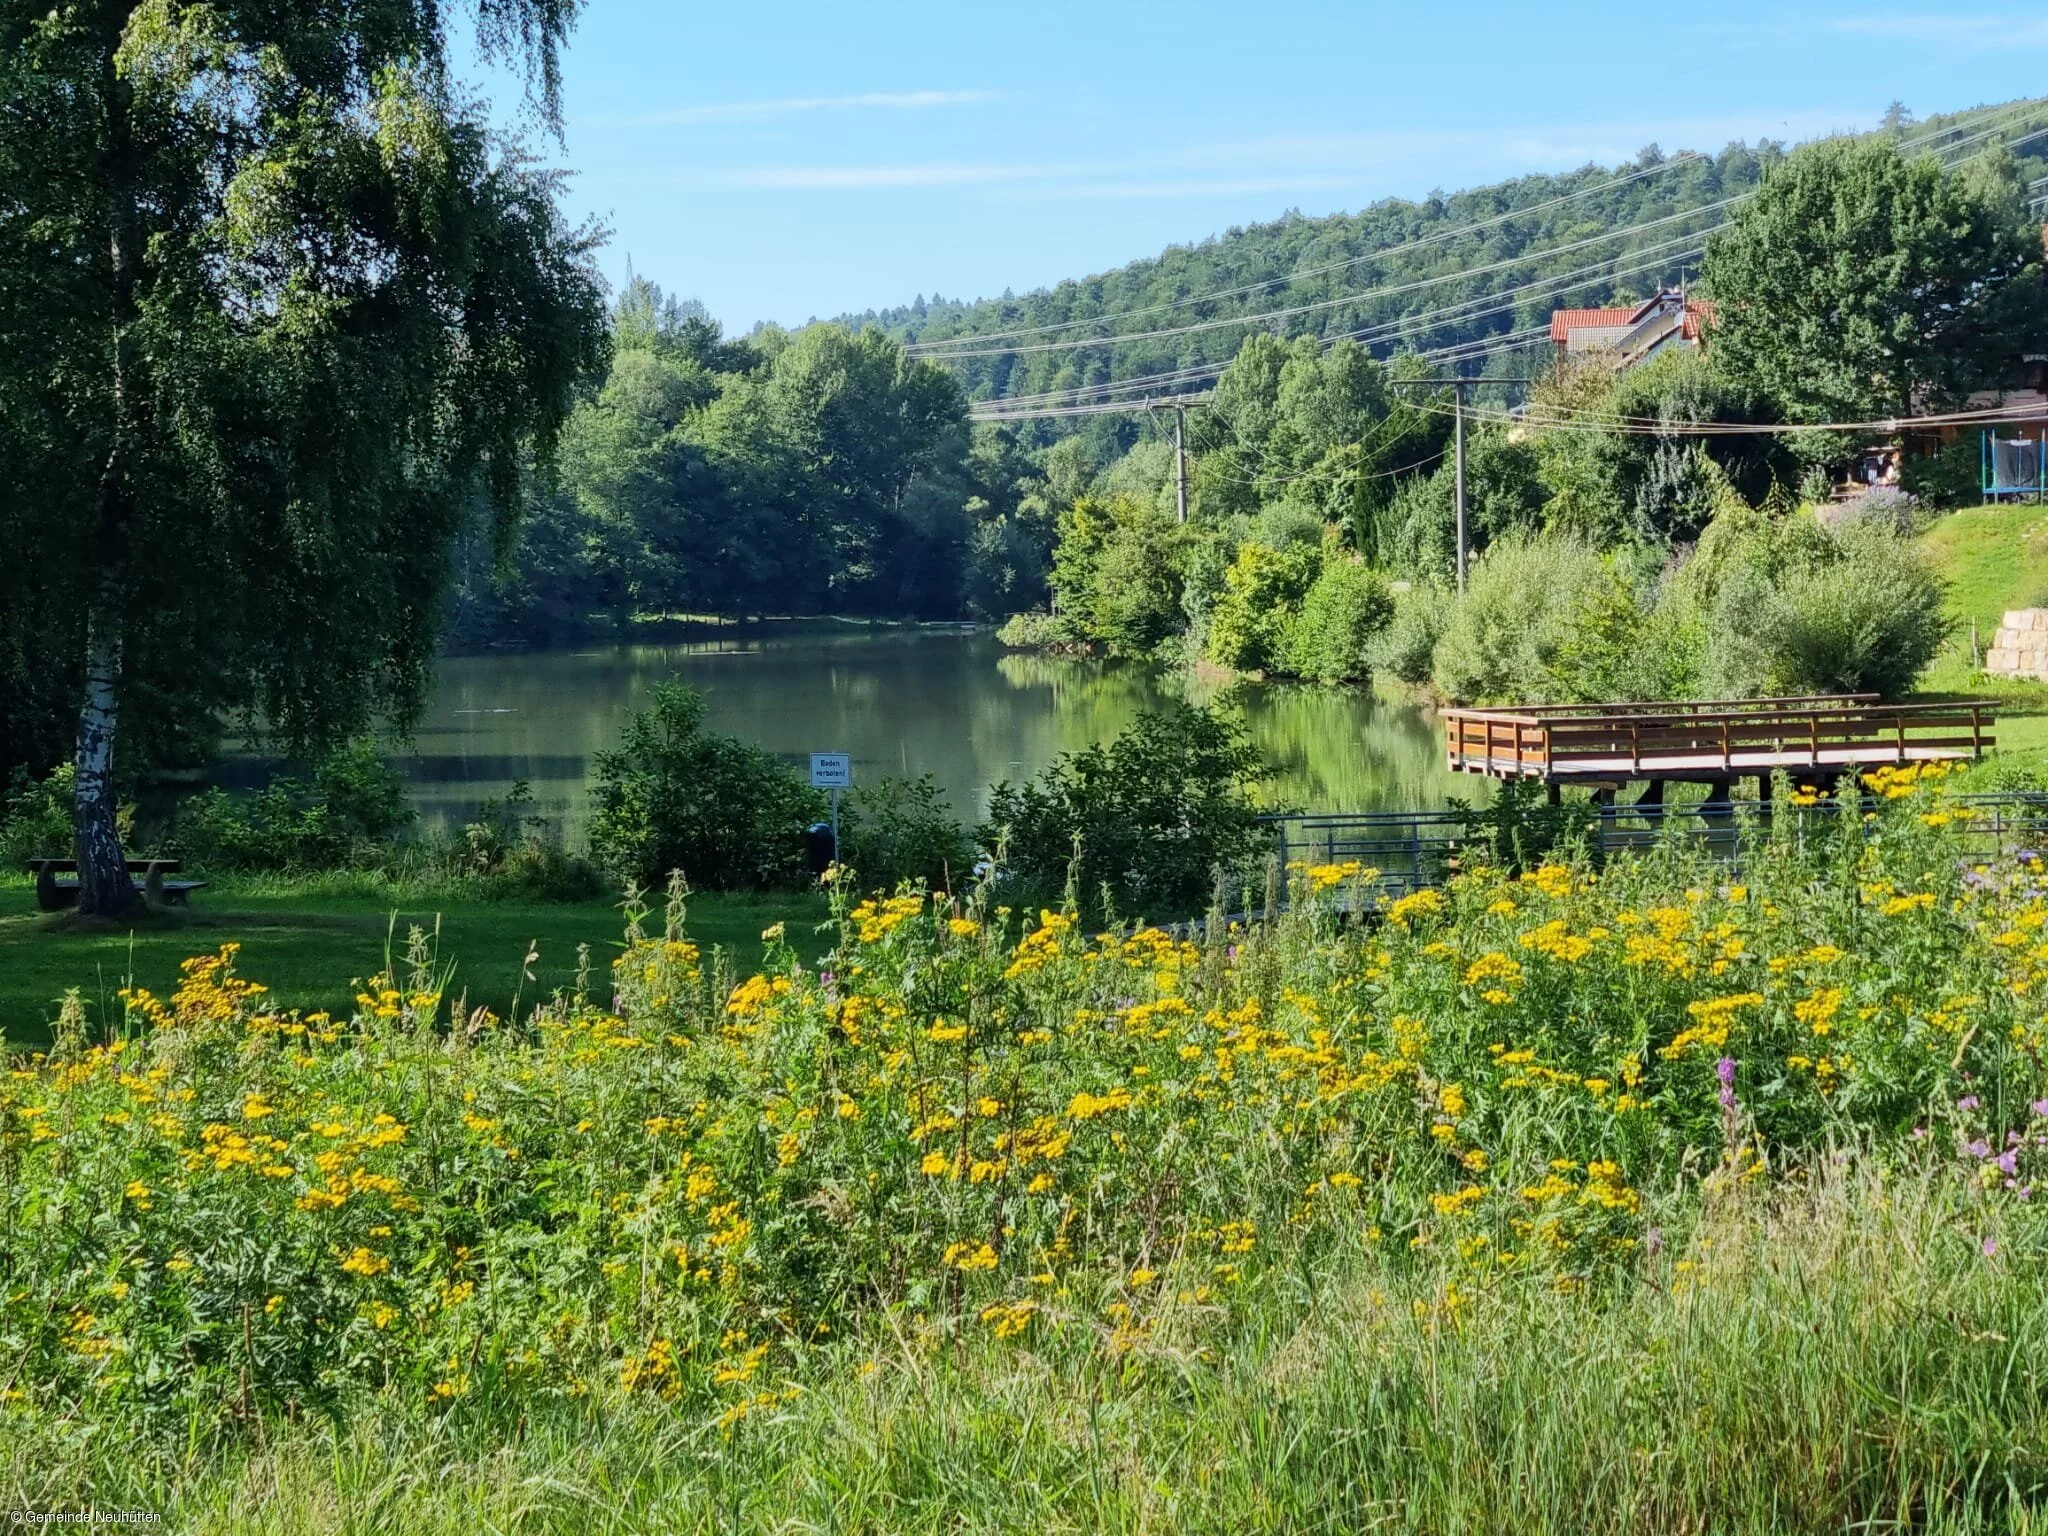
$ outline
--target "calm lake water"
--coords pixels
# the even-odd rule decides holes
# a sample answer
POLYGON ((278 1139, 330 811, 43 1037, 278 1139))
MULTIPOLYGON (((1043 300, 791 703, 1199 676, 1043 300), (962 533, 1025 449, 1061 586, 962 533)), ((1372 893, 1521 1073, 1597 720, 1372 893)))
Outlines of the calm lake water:
MULTIPOLYGON (((399 758, 428 824, 455 827, 485 798, 504 795, 520 779, 531 784, 536 812, 560 823, 568 846, 580 847, 591 755, 616 743, 624 720, 656 682, 675 676, 705 695, 709 728, 750 740, 803 769, 812 750, 851 752, 856 782, 930 773, 963 819, 984 813, 990 784, 1032 776, 1061 753, 1115 737, 1138 713, 1178 694, 1180 685, 1150 668, 1007 652, 990 634, 861 627, 838 632, 735 631, 730 635, 668 644, 447 658, 411 755, 399 758)), ((1274 774, 1269 792, 1275 802, 1300 809, 1337 811, 1432 806, 1480 787, 1445 771, 1439 731, 1422 710, 1361 694, 1315 689, 1240 685, 1223 690, 1190 682, 1186 696, 1238 709, 1274 774)))

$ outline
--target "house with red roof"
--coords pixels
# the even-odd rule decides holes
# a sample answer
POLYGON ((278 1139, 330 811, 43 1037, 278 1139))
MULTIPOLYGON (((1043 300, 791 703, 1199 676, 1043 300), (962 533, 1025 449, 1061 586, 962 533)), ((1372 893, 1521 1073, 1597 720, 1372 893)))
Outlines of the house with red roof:
POLYGON ((1560 310, 1553 313, 1549 336, 1563 358, 1599 355, 1622 371, 1637 366, 1673 346, 1697 348, 1712 314, 1712 304, 1688 298, 1682 290, 1665 290, 1636 306, 1560 310))

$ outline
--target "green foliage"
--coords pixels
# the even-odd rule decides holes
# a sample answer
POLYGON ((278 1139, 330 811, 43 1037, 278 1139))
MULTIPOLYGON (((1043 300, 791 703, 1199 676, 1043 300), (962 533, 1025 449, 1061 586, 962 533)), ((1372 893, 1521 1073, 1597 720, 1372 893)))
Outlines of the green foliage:
POLYGON ((1013 613, 997 630, 997 639, 1006 646, 1023 650, 1049 649, 1081 643, 1072 626, 1065 616, 1038 611, 1013 613))
POLYGON ((592 863, 564 851, 553 822, 531 813, 532 794, 528 782, 520 780, 505 797, 486 799, 445 851, 428 845, 420 850, 428 856, 412 862, 401 858, 391 872, 402 876, 413 873, 407 863, 426 866, 418 872, 430 875, 436 854, 441 854, 450 875, 490 898, 529 897, 558 902, 588 901, 606 893, 606 882, 592 863))
POLYGON ((625 726, 620 747, 594 754, 589 838, 593 856, 614 878, 652 889, 679 872, 699 888, 732 889, 795 885, 807 878, 803 831, 825 815, 825 798, 762 749, 703 729, 702 696, 675 680, 655 685, 649 707, 636 711, 625 726))
POLYGON ((0 869, 17 870, 26 859, 41 857, 70 858, 72 850, 72 818, 73 766, 67 763, 56 768, 46 778, 36 779, 24 768, 16 767, 4 799, 0 799, 0 869))
POLYGON ((1186 538, 1171 516, 1152 504, 1124 496, 1104 500, 1083 495, 1060 518, 1060 536, 1053 563, 1052 585, 1058 612, 1081 640, 1100 644, 1120 656, 1150 656, 1178 630, 1183 620, 1181 567, 1186 538))
MULTIPOLYGON (((1721 433, 1704 438, 1661 432, 1623 432, 1576 425, 1568 429, 1537 430, 1532 438, 1540 476, 1551 497, 1542 511, 1545 527, 1603 545, 1635 540, 1689 542, 1721 509, 1744 497, 1760 500, 1778 480, 1796 477, 1796 467, 1777 435, 1721 433)), ((1559 369, 1534 388, 1530 403, 1544 412, 1672 425, 1703 423, 1724 425, 1778 420, 1775 406, 1728 378, 1711 354, 1673 348, 1642 366, 1618 374, 1597 358, 1559 369)))
POLYGON ((179 808, 173 824, 169 845, 200 869, 234 871, 305 871, 373 866, 389 859, 396 839, 410 826, 415 817, 402 781, 368 740, 357 740, 320 761, 310 782, 281 775, 253 795, 234 795, 217 788, 199 794, 179 808))
POLYGON ((1977 433, 1966 431, 1933 453, 1906 457, 1900 467, 1901 488, 1931 506, 1948 509, 1982 504, 1984 478, 1981 439, 1977 433))
POLYGON ((1490 803, 1478 808, 1453 798, 1449 807, 1463 814, 1464 838, 1460 846, 1460 860, 1501 869, 1505 873, 1519 875, 1553 861, 1570 862, 1581 860, 1597 838, 1598 808, 1589 800, 1549 801, 1546 786, 1534 780, 1506 780, 1497 785, 1490 803))
MULTIPOLYGON (((1542 462, 1531 442, 1489 425, 1468 432, 1466 472, 1467 500, 1466 536, 1469 559, 1500 539, 1533 535, 1541 528, 1550 493, 1542 478, 1542 462)), ((1448 577, 1456 571, 1456 528, 1455 465, 1447 458, 1431 475, 1406 482, 1388 512, 1397 567, 1412 574, 1448 577)))
POLYGON ((1755 693, 1800 694, 1873 691, 1890 698, 1906 693, 1940 648, 1952 625, 1944 610, 1944 586, 1912 544, 1886 523, 1870 520, 1825 535, 1814 556, 1795 562, 1775 562, 1767 535, 1756 559, 1741 561, 1722 582, 1715 600, 1703 667, 1707 692, 1728 697, 1755 693))
POLYGON ((1327 550, 1320 571, 1283 636, 1279 659, 1281 669, 1288 674, 1324 683, 1369 681, 1374 641, 1393 619, 1394 601, 1383 578, 1358 559, 1339 550, 1327 550))
POLYGON ((951 890, 964 885, 976 859, 973 844, 930 774, 914 779, 891 777, 854 788, 844 799, 841 810, 841 862, 853 870, 864 888, 893 888, 910 881, 934 890, 951 890))
POLYGON ((1412 686, 1429 682, 1433 676, 1435 647, 1447 623, 1455 597, 1445 588, 1425 579, 1393 595, 1393 612, 1386 628, 1372 643, 1370 658, 1372 666, 1412 686))
POLYGON ((1259 755, 1236 724, 1210 712, 1183 706, 1161 714, 1144 714, 1114 742, 1063 755, 1032 782, 996 785, 979 839, 1005 861, 1001 872, 1044 900, 1069 881, 1091 910, 1158 917, 1196 912, 1209 899, 1217 871, 1240 872, 1267 842, 1249 791, 1264 775, 1259 755))
POLYGON ((1711 344, 1721 369, 1780 402, 1792 420, 1853 422, 1952 407, 1975 389, 2001 387, 2012 366, 2048 332, 2039 225, 2025 213, 2021 176, 2008 155, 1966 170, 1947 171, 1931 156, 1908 160, 1891 137, 1828 140, 1801 149, 1769 174, 1756 198, 1739 210, 1732 227, 1709 243, 1703 274, 1717 304, 1711 344))
MULTIPOLYGON (((1434 681, 1439 692, 1454 700, 1493 703, 1555 702, 1571 646, 1583 643, 1577 630, 1591 608, 1614 599, 1616 572, 1595 548, 1563 536, 1530 539, 1515 537, 1498 541, 1471 567, 1466 594, 1455 603, 1434 650, 1434 681)), ((1579 692, 1574 682, 1563 685, 1573 694, 1579 692)))
POLYGON ((1320 577, 1323 563, 1321 550, 1315 545, 1296 541, 1278 549, 1251 542, 1241 544, 1224 577, 1224 585, 1211 610, 1207 641, 1209 656, 1221 665, 1248 672, 1283 668, 1286 641, 1304 598, 1320 577))

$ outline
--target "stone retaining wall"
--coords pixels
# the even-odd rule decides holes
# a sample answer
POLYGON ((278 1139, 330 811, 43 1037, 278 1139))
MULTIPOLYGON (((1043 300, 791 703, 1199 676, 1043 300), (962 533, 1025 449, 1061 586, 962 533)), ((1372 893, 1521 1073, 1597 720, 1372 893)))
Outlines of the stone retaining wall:
POLYGON ((2048 681, 2048 609, 2027 609, 2006 612, 2001 625, 1984 657, 1984 672, 1994 676, 2020 677, 2048 681))

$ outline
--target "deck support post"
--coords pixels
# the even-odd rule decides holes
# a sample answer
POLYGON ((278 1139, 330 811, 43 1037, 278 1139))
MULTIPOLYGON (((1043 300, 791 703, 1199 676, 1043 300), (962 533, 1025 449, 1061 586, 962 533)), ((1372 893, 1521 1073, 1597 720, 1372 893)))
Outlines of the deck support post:
POLYGON ((1561 783, 1553 778, 1545 780, 1546 790, 1546 803, 1550 806, 1557 806, 1561 804, 1561 783))
POLYGON ((1698 807, 1698 813, 1703 821, 1725 821, 1733 817, 1732 798, 1733 780, 1729 778, 1716 778, 1710 782, 1708 794, 1698 807))

